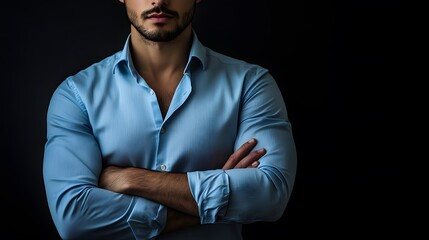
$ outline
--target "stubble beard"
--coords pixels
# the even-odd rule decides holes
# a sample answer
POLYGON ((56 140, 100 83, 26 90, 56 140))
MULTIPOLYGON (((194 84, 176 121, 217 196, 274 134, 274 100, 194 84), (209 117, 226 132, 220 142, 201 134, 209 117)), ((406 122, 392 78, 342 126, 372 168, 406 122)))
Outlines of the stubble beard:
MULTIPOLYGON (((136 15, 128 17, 134 28, 138 31, 143 38, 149 41, 154 42, 168 42, 173 40, 183 32, 191 23, 193 19, 195 13, 196 7, 196 2, 191 9, 183 15, 182 19, 176 27, 172 30, 167 31, 167 30, 158 29, 151 31, 146 28, 142 25, 138 25, 138 18, 136 15)), ((145 14, 141 14, 139 18, 144 18, 143 15, 145 14)))

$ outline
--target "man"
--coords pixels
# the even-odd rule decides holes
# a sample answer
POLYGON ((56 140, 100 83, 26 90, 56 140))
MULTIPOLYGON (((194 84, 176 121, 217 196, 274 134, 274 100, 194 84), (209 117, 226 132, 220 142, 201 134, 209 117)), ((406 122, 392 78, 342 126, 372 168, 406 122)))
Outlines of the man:
POLYGON ((45 147, 43 171, 49 208, 60 237, 69 239, 241 239, 242 224, 278 220, 284 212, 293 187, 296 170, 296 152, 290 124, 281 94, 273 78, 266 69, 214 52, 201 44, 191 24, 196 6, 202 0, 120 0, 125 6, 131 25, 131 31, 123 50, 66 79, 53 94, 47 114, 47 141, 45 147))

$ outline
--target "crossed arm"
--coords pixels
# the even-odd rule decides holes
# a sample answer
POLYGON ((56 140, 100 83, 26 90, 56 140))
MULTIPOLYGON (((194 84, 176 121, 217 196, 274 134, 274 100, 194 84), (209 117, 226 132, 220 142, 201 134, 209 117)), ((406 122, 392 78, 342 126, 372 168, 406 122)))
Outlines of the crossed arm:
POLYGON ((257 138, 260 145, 267 149, 261 152, 253 151, 257 141, 234 146, 235 151, 220 169, 182 173, 166 173, 131 167, 123 168, 112 166, 103 166, 103 155, 91 124, 88 109, 94 111, 93 105, 84 106, 73 81, 65 81, 56 91, 49 106, 47 121, 47 136, 43 164, 43 175, 50 212, 60 235, 65 239, 81 239, 85 237, 93 239, 132 237, 148 239, 163 233, 193 225, 216 223, 248 223, 258 221, 273 221, 281 216, 285 208, 293 186, 296 168, 296 153, 291 128, 284 105, 276 99, 281 99, 280 93, 270 78, 251 85, 245 93, 240 115, 240 126, 237 131, 235 145, 248 139, 257 138))
MULTIPOLYGON (((161 172, 140 168, 130 167, 106 166, 101 173, 99 181, 99 187, 115 192, 131 195, 141 196, 164 205, 168 207, 167 216, 167 223, 164 232, 169 232, 200 223, 197 204, 191 193, 186 173, 175 173, 161 172)), ((235 152, 231 155, 222 168, 224 170, 236 168, 254 168, 258 166, 259 160, 267 151, 263 148, 253 151, 252 150, 256 145, 256 139, 252 139, 245 143, 235 152)))

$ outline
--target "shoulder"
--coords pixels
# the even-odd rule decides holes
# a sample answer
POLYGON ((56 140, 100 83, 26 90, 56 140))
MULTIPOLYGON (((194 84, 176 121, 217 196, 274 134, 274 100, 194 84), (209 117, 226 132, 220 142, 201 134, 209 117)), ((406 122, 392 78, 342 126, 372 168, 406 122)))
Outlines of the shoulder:
POLYGON ((81 96, 90 96, 97 92, 101 92, 109 83, 113 77, 113 72, 115 67, 117 63, 121 52, 120 51, 94 63, 87 67, 74 74, 69 76, 60 83, 57 87, 53 94, 54 94, 53 98, 60 96, 65 97, 69 99, 74 99, 75 97, 78 101, 82 101, 81 96))
POLYGON ((65 79, 62 82, 58 87, 58 89, 63 89, 68 88, 74 91, 80 90, 81 91, 90 91, 96 86, 107 84, 108 80, 113 78, 113 73, 121 53, 121 50, 101 60, 90 65, 74 74, 69 76, 65 79))
POLYGON ((239 76, 244 79, 255 79, 260 78, 264 76, 268 76, 271 77, 268 69, 256 63, 252 63, 240 58, 235 57, 207 48, 206 53, 206 68, 209 72, 216 71, 223 71, 228 74, 232 74, 237 77, 239 76))
POLYGON ((216 79, 216 81, 224 82, 228 82, 229 86, 234 86, 234 88, 242 88, 246 89, 250 88, 256 84, 257 85, 264 84, 268 82, 272 83, 276 82, 270 73, 268 69, 256 63, 252 63, 240 58, 235 57, 213 50, 209 48, 206 48, 205 55, 205 61, 204 68, 205 76, 210 76, 210 79, 216 79))
POLYGON ((120 50, 119 52, 118 52, 103 59, 81 70, 75 74, 71 76, 68 77, 68 80, 72 80, 77 83, 80 82, 86 82, 95 81, 102 78, 110 76, 113 74, 115 68, 119 58, 120 58, 121 52, 120 50))
POLYGON ((241 76, 249 75, 262 75, 268 72, 267 69, 257 64, 249 62, 243 59, 238 58, 213 49, 205 44, 199 40, 196 34, 194 34, 194 39, 191 51, 191 57, 199 60, 205 73, 210 74, 210 76, 216 76, 219 74, 228 76, 232 75, 234 79, 241 76))

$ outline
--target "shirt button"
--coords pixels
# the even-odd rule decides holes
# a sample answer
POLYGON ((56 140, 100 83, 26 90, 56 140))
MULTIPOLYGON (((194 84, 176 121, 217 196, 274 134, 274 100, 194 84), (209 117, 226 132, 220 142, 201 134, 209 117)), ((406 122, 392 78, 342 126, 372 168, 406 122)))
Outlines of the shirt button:
POLYGON ((164 171, 167 169, 166 165, 161 165, 161 170, 164 171))
POLYGON ((152 90, 150 90, 150 94, 153 95, 154 95, 154 91, 152 90))
POLYGON ((162 134, 165 133, 165 128, 163 126, 160 130, 161 135, 162 134))

